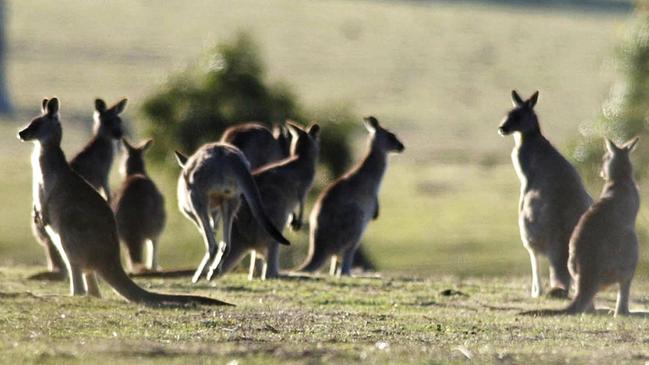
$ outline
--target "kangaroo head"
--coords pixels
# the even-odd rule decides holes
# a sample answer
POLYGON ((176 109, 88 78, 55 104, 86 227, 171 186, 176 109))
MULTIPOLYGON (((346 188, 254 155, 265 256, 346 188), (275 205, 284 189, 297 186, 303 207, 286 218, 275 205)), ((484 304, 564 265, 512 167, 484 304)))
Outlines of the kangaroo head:
POLYGON ((41 106, 41 116, 34 118, 26 127, 19 131, 18 138, 22 141, 31 141, 38 142, 43 145, 53 144, 56 145, 60 145, 62 134, 62 130, 59 119, 59 100, 55 97, 51 99, 43 99, 41 106))
POLYGON ((291 133, 286 125, 274 123, 272 128, 272 132, 274 137, 277 141, 280 147, 283 156, 289 156, 291 152, 291 133))
POLYGON ((512 100, 514 108, 510 110, 498 129, 499 133, 504 136, 516 132, 523 134, 530 132, 539 130, 539 125, 537 116, 533 109, 538 100, 539 92, 537 91, 528 99, 524 101, 514 89, 512 92, 512 100))
POLYGON ((640 138, 636 137, 619 147, 608 139, 605 139, 606 152, 603 157, 603 165, 600 173, 601 177, 608 181, 632 176, 633 171, 630 159, 630 152, 633 151, 640 138))
POLYGON ((291 136, 290 140, 292 141, 290 151, 290 155, 307 155, 317 156, 319 151, 319 136, 320 128, 318 124, 313 124, 306 128, 300 126, 290 121, 286 121, 286 126, 291 136))
POLYGON ((119 115, 125 110, 127 102, 126 97, 108 109, 104 100, 98 98, 95 101, 94 126, 93 127, 95 134, 114 139, 119 139, 123 136, 122 121, 119 115))
POLYGON ((370 131, 372 147, 377 148, 385 152, 392 152, 401 153, 405 148, 401 141, 397 138, 395 134, 380 126, 378 120, 372 116, 364 118, 364 124, 369 133, 370 131))
POLYGON ((138 173, 145 174, 145 165, 143 155, 149 148, 152 144, 153 141, 150 139, 143 142, 136 146, 131 145, 126 138, 122 138, 122 145, 125 152, 125 156, 124 161, 122 168, 122 173, 125 175, 129 175, 138 173))

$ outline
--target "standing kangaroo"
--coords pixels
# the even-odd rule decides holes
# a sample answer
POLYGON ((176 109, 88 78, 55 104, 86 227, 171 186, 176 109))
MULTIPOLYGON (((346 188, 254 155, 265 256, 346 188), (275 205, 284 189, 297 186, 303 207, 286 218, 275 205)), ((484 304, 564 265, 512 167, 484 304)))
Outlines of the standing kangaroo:
POLYGON ((186 217, 194 222, 203 236, 206 252, 192 278, 192 282, 196 283, 200 278, 207 265, 211 261, 206 277, 210 281, 214 274, 218 274, 222 271, 223 259, 228 256, 231 244, 231 234, 232 222, 239 207, 242 193, 250 208, 254 217, 275 240, 286 245, 290 244, 275 227, 266 214, 262 205, 257 187, 250 173, 248 162, 240 150, 227 143, 217 142, 204 145, 188 158, 176 150, 176 157, 182 169, 178 182, 178 200, 180 210, 186 217), (220 218, 223 224, 223 241, 217 245, 215 237, 215 230, 220 218))
POLYGON ((227 128, 221 138, 221 142, 228 143, 240 149, 247 159, 250 164, 251 172, 269 163, 284 159, 289 156, 291 141, 285 127, 280 125, 274 125, 272 131, 259 123, 250 122, 234 126, 227 128))
MULTIPOLYGON (((114 151, 113 140, 121 138, 122 134, 121 120, 119 115, 126 107, 127 99, 122 100, 110 108, 107 108, 105 102, 101 99, 95 99, 94 134, 90 141, 70 162, 71 167, 92 185, 97 190, 102 189, 106 199, 110 202, 110 191, 108 185, 108 178, 113 159, 114 151)), ((33 210, 32 229, 34 234, 39 242, 44 247, 48 266, 48 271, 52 273, 55 279, 65 279, 65 271, 64 263, 44 227, 37 223, 36 217, 41 213, 35 209, 33 210)), ((38 273, 35 278, 44 276, 38 273)))
POLYGON ((365 125, 370 134, 368 140, 368 150, 363 160, 344 175, 326 188, 318 198, 310 216, 310 243, 308 257, 298 271, 315 272, 331 257, 331 274, 344 275, 350 275, 353 257, 367 225, 370 220, 378 218, 379 212, 378 193, 383 176, 387 166, 387 155, 391 152, 400 152, 404 151, 404 146, 393 133, 381 127, 375 117, 366 117, 365 125), (336 261, 342 259, 342 266, 336 269, 336 261))
POLYGON ((542 292, 538 263, 538 255, 544 255, 549 258, 550 280, 552 288, 549 296, 566 298, 570 287, 571 279, 567 264, 568 260, 568 245, 571 234, 579 218, 590 206, 592 199, 586 191, 576 170, 552 145, 541 133, 537 116, 533 109, 538 99, 538 90, 525 102, 516 91, 512 91, 513 108, 508 114, 499 128, 499 133, 504 136, 514 133, 515 145, 511 155, 514 167, 521 183, 519 210, 519 226, 522 241, 530 256, 532 271, 532 280, 531 297, 539 297, 542 292))
MULTIPOLYGON (((292 144, 290 157, 263 167, 252 174, 259 191, 266 212, 275 227, 285 227, 289 216, 292 216, 291 225, 296 231, 301 225, 304 207, 304 202, 313 182, 319 149, 319 125, 313 124, 306 130, 295 124, 288 122, 287 126, 292 134, 292 144), (297 212, 293 211, 297 206, 297 212)), ((261 273, 262 280, 268 278, 275 278, 279 276, 279 245, 257 222, 253 216, 248 205, 244 202, 233 223, 232 233, 231 250, 225 259, 223 266, 223 273, 228 272, 238 264, 248 251, 252 251, 249 279, 254 278, 255 258, 259 252, 266 260, 261 273)))
POLYGON ((638 190, 633 178, 633 171, 629 155, 636 145, 638 137, 620 147, 606 139, 607 152, 604 157, 601 176, 606 180, 599 200, 592 205, 581 217, 570 239, 569 271, 576 282, 576 294, 570 305, 562 310, 544 310, 527 312, 524 314, 543 315, 570 314, 595 311, 593 300, 597 292, 613 284, 619 284, 615 315, 629 315, 629 300, 630 288, 638 260, 638 243, 635 231, 635 223, 640 204, 638 190))
POLYGON ((59 102, 57 98, 43 101, 42 115, 32 120, 18 135, 20 140, 33 142, 35 146, 32 156, 32 166, 35 179, 33 194, 34 204, 39 213, 36 220, 42 224, 54 243, 66 266, 72 295, 88 295, 100 296, 96 275, 100 276, 119 294, 129 301, 150 305, 173 305, 189 303, 217 305, 228 304, 217 300, 195 296, 167 295, 150 292, 140 287, 129 278, 121 266, 118 236, 114 216, 107 202, 81 177, 70 167, 61 148, 62 130, 59 120, 59 102))
POLYGON ((158 241, 164 227, 166 218, 164 206, 164 198, 154 183, 146 173, 143 155, 151 144, 153 140, 149 140, 136 147, 130 145, 126 139, 122 139, 125 155, 122 171, 125 179, 113 202, 113 209, 115 215, 119 237, 126 244, 131 272, 144 270, 155 271, 159 269, 157 261, 158 255, 158 241), (148 256, 145 264, 143 256, 143 248, 148 245, 148 256))

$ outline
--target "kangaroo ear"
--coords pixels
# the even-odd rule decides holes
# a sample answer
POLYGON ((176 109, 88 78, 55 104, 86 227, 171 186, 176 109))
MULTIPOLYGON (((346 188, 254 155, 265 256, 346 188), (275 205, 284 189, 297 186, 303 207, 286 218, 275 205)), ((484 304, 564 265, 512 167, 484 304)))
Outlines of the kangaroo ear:
POLYGON ((526 102, 526 105, 530 108, 534 108, 538 100, 539 93, 538 89, 526 102))
POLYGON ((102 99, 98 98, 96 99, 95 100, 95 110, 100 113, 104 113, 105 112, 107 107, 105 101, 102 99))
POLYGON ((628 152, 630 152, 634 150, 639 140, 639 137, 636 137, 624 144, 623 148, 628 152))
POLYGON ((379 127, 379 123, 377 119, 373 116, 369 116, 364 118, 364 123, 367 130, 372 133, 376 132, 376 131, 379 127))
POLYGON ((605 139, 605 146, 608 151, 613 154, 614 154, 620 150, 610 139, 606 138, 605 139))
POLYGON ((512 90, 511 94, 513 106, 516 107, 522 106, 525 103, 516 90, 512 90))
POLYGON ((180 167, 184 167, 188 159, 188 157, 176 150, 175 149, 174 153, 177 161, 180 167))
POLYGON ((130 151, 129 152, 134 150, 134 148, 128 141, 124 136, 121 140, 122 144, 126 151, 130 151))
POLYGON ((46 98, 45 97, 42 101, 41 106, 41 110, 42 114, 46 114, 47 112, 47 107, 48 99, 46 98))
POLYGON ((138 149, 142 151, 145 151, 149 149, 153 143, 153 139, 148 139, 139 145, 138 149))
POLYGON ((316 139, 319 137, 320 131, 320 127, 317 123, 313 123, 308 129, 308 133, 312 138, 316 139))
POLYGON ((59 109, 59 102, 58 98, 54 97, 54 98, 48 100, 46 107, 46 114, 51 117, 58 117, 59 109))
POLYGON ((297 140, 299 137, 300 131, 302 131, 302 128, 298 125, 292 121, 288 120, 287 120, 285 124, 293 139, 297 140))
POLYGON ((127 98, 124 98, 121 100, 113 106, 111 108, 112 111, 117 114, 120 114, 125 110, 128 100, 127 98))

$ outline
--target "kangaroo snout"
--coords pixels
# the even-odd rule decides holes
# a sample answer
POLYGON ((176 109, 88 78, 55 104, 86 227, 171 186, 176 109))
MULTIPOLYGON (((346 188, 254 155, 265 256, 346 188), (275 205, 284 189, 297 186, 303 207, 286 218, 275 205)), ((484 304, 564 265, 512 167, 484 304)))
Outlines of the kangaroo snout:
POLYGON ((19 131, 17 134, 17 138, 22 141, 27 141, 27 130, 26 129, 19 131))
POLYGON ((505 136, 509 134, 510 132, 508 128, 504 126, 500 126, 498 129, 498 133, 502 136, 505 136))
POLYGON ((399 143, 396 150, 398 153, 402 153, 405 149, 405 146, 401 143, 399 143))

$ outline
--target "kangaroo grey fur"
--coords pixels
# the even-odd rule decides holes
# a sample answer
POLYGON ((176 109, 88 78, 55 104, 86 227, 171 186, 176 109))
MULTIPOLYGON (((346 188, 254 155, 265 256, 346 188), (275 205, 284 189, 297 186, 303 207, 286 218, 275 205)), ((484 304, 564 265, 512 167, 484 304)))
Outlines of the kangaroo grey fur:
POLYGON ((508 114, 499 128, 499 133, 504 136, 514 133, 516 143, 511 156, 517 174, 521 183, 519 210, 519 226, 522 241, 530 256, 532 271, 532 280, 531 297, 538 297, 543 293, 539 274, 538 255, 546 255, 549 260, 551 290, 549 295, 556 297, 567 298, 571 283, 571 278, 568 268, 568 245, 571 234, 579 218, 591 205, 592 200, 584 187, 581 179, 574 167, 563 157, 541 133, 537 115, 533 109, 538 99, 538 90, 525 102, 516 91, 512 91, 513 108, 508 114))
POLYGON ((231 234, 232 222, 240 204, 240 195, 243 195, 249 205, 254 216, 272 237, 282 244, 289 244, 266 215, 260 199, 258 189, 250 173, 248 162, 241 151, 232 145, 220 142, 203 145, 189 159, 176 150, 176 157, 182 169, 178 182, 178 201, 181 212, 196 224, 203 237, 206 248, 206 253, 195 271, 192 282, 196 283, 207 266, 211 262, 206 277, 210 281, 214 274, 221 274, 224 257, 228 256, 231 244, 231 234), (223 222, 223 240, 218 246, 215 237, 215 230, 219 220, 223 222))
POLYGON ((290 137, 284 126, 278 125, 273 125, 273 132, 260 123, 252 122, 237 125, 227 128, 221 138, 221 142, 228 143, 240 149, 247 159, 250 164, 251 172, 269 163, 284 159, 289 156, 291 143, 290 137))
MULTIPOLYGON (((317 124, 313 124, 306 130, 288 121, 287 126, 292 134, 291 156, 278 162, 267 165, 253 172, 253 178, 259 189, 260 195, 267 214, 275 227, 285 227, 289 216, 295 217, 291 222, 293 228, 297 230, 301 225, 306 196, 312 185, 314 179, 319 148, 318 138, 320 129, 317 124), (297 212, 293 211, 297 206, 297 212)), ((263 267, 261 275, 262 279, 279 277, 279 245, 255 220, 248 205, 244 202, 233 223, 231 249, 223 264, 223 273, 228 272, 234 268, 249 251, 253 251, 250 268, 250 279, 254 278, 255 259, 258 253, 265 258, 266 262, 263 267)))
POLYGON ((34 202, 38 212, 37 221, 44 226, 64 261, 70 280, 70 288, 72 295, 87 295, 100 296, 96 275, 102 277, 116 292, 130 301, 153 306, 165 305, 196 304, 223 305, 227 303, 204 297, 160 294, 147 291, 136 284, 129 278, 121 266, 117 230, 113 213, 108 204, 90 184, 71 169, 60 146, 62 135, 62 129, 59 120, 59 102, 57 98, 43 101, 42 115, 34 119, 17 134, 20 140, 34 142, 35 147, 32 156, 32 165, 35 181, 33 194, 34 202))
POLYGON ((153 181, 147 174, 144 161, 144 154, 151 145, 152 140, 146 141, 136 147, 131 145, 126 139, 122 139, 125 155, 122 168, 124 176, 124 182, 116 194, 112 204, 117 224, 118 233, 121 240, 127 247, 129 267, 131 271, 159 271, 158 258, 158 246, 159 238, 164 228, 166 219, 163 196, 153 181), (147 243, 151 246, 145 263, 143 251, 147 243))
POLYGON ((377 218, 379 209, 378 194, 381 182, 387 166, 387 155, 391 152, 400 152, 404 151, 404 146, 393 133, 381 127, 375 117, 367 117, 364 121, 369 132, 368 143, 368 150, 364 159, 344 175, 331 184, 320 194, 310 215, 310 244, 307 258, 298 271, 307 272, 314 272, 320 268, 328 258, 332 258, 332 263, 330 273, 340 275, 350 275, 353 258, 366 227, 370 220, 377 218), (336 262, 342 260, 342 265, 336 270, 336 262))

